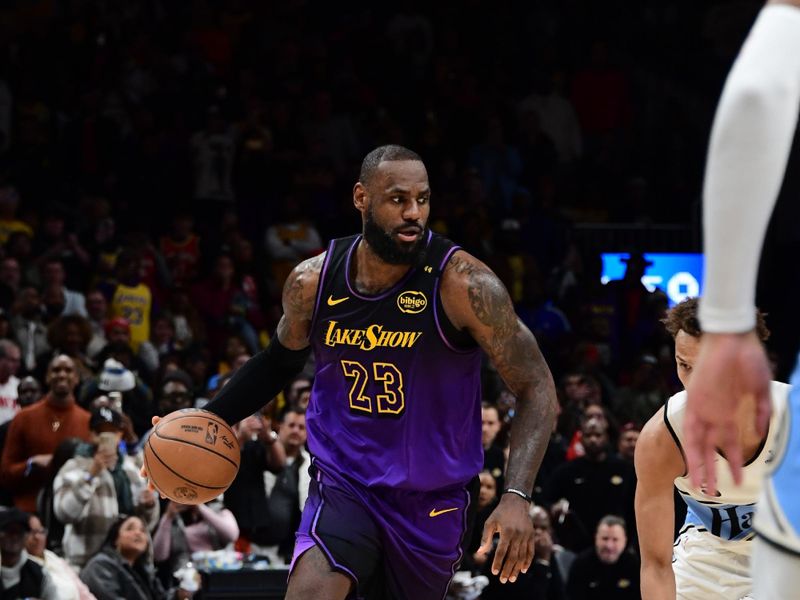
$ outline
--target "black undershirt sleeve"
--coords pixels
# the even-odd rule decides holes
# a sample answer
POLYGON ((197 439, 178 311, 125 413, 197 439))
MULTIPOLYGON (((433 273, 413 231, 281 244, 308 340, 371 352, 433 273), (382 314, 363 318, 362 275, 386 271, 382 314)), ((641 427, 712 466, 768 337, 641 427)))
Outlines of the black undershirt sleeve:
POLYGON ((276 396, 304 367, 311 351, 310 346, 300 350, 289 350, 281 344, 276 333, 266 349, 255 355, 243 365, 209 403, 203 408, 218 415, 230 425, 234 424, 255 413, 276 396))

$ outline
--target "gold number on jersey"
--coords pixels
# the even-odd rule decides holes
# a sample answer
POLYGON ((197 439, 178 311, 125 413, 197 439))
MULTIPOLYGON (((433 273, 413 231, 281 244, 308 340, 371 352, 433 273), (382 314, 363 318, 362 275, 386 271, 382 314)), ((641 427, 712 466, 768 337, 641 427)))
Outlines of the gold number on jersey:
MULTIPOLYGON (((402 373, 393 363, 378 362, 372 364, 372 377, 374 381, 382 384, 382 393, 375 395, 377 413, 381 415, 401 415, 405 408, 405 402, 402 373)), ((349 394, 349 402, 351 410, 373 414, 373 403, 372 398, 364 394, 370 374, 370 370, 357 361, 341 360, 344 377, 353 380, 349 394)))
POLYGON ((349 396, 349 401, 351 409, 368 413, 372 413, 372 401, 370 397, 363 394, 368 380, 368 371, 359 362, 342 360, 341 363, 345 377, 353 380, 349 396))

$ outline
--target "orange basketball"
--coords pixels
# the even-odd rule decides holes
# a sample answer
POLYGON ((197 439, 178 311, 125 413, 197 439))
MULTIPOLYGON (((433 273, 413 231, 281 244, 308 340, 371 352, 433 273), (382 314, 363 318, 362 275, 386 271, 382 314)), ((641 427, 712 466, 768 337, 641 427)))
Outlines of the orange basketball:
POLYGON ((158 492, 172 500, 185 504, 202 504, 218 496, 228 488, 238 472, 240 461, 240 449, 236 436, 226 422, 212 412, 192 408, 174 411, 161 419, 150 434, 144 449, 144 463, 148 476, 158 492))

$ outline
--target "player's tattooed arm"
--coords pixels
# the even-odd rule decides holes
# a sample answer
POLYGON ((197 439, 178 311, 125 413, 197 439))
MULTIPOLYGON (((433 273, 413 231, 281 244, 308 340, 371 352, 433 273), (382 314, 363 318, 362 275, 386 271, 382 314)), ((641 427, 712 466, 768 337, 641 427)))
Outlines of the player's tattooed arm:
MULTIPOLYGON (((441 292, 444 310, 457 328, 467 330, 483 349, 517 400, 516 413, 511 430, 510 453, 506 476, 506 486, 531 495, 536 473, 541 463, 554 425, 556 409, 555 388, 550 371, 531 332, 516 316, 509 294, 500 280, 486 265, 464 252, 457 252, 450 260, 443 276, 441 292)), ((533 558, 533 531, 528 512, 528 503, 517 494, 505 493, 498 506, 486 521, 480 552, 489 552, 493 534, 499 533, 500 537, 491 570, 499 576, 501 582, 515 581, 520 571, 526 571, 533 558)))
POLYGON ((532 333, 518 318, 507 290, 500 280, 485 264, 462 251, 455 254, 448 263, 442 283, 442 298, 447 315, 457 327, 467 330, 485 351, 493 365, 517 400, 516 413, 512 430, 510 455, 506 481, 509 486, 530 493, 552 430, 556 407, 556 393, 551 373, 532 333))
POLYGON ((297 350, 307 347, 309 343, 310 326, 322 268, 324 263, 325 253, 304 261, 294 268, 285 282, 282 295, 283 315, 277 327, 277 335, 282 345, 293 350, 297 350))

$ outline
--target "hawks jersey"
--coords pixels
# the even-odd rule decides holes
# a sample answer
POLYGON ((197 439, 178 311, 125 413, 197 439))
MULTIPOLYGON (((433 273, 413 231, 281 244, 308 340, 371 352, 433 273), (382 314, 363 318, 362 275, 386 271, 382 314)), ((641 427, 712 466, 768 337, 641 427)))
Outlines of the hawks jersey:
MULTIPOLYGON (((785 412, 790 385, 773 381, 770 386, 773 411, 767 436, 755 455, 742 469, 742 486, 735 486, 728 463, 720 454, 716 454, 717 496, 707 495, 704 490, 693 487, 686 475, 675 479, 675 485, 688 507, 685 523, 704 529, 725 540, 738 540, 751 539, 754 535, 752 524, 755 508, 770 462, 774 459, 777 448, 779 425, 785 412)), ((686 406, 686 392, 682 391, 669 399, 665 407, 664 416, 667 427, 682 453, 684 434, 683 424, 686 406)))
POLYGON ((419 491, 437 490, 467 483, 482 467, 481 422, 480 351, 475 342, 456 331, 445 315, 438 296, 443 267, 458 248, 445 238, 428 233, 425 259, 389 290, 372 297, 358 292, 349 277, 361 235, 331 241, 321 274, 311 328, 311 341, 316 363, 316 373, 306 416, 309 448, 321 466, 340 472, 365 486, 382 486, 419 491))

